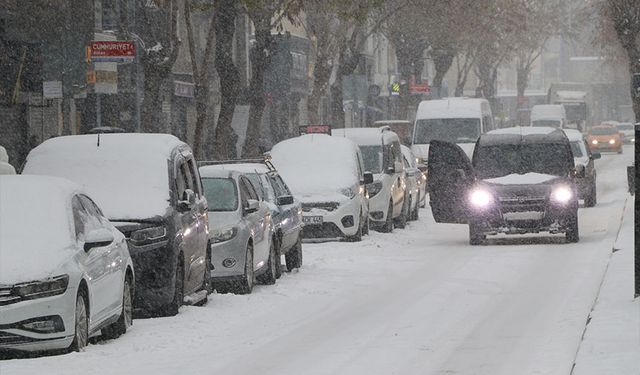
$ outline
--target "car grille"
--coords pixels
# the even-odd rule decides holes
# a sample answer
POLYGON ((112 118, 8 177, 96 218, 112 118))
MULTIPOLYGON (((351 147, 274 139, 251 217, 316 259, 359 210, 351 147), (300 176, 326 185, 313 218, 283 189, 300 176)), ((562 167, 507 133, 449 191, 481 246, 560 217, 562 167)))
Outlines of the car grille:
POLYGON ((0 288, 0 306, 7 305, 18 302, 22 299, 21 296, 14 294, 12 286, 1 285, 0 288))
POLYGON ((544 212, 546 205, 546 197, 542 196, 536 196, 532 197, 528 196, 518 196, 514 197, 499 197, 501 213, 524 212, 544 212))
POLYGON ((315 208, 320 209, 327 211, 332 211, 336 210, 339 206, 339 202, 319 202, 317 203, 302 203, 302 208, 303 212, 309 212, 313 209, 315 208))
POLYGON ((303 228, 303 238, 315 239, 328 238, 336 238, 345 236, 336 224, 327 222, 322 224, 305 224, 303 228))

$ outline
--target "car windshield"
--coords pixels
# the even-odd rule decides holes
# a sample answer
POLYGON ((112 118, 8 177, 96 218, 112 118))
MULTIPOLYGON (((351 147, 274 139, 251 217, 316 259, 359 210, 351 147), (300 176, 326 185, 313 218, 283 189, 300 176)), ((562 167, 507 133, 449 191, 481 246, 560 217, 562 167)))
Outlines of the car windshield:
POLYGON ((361 151, 363 159, 364 166, 364 170, 373 173, 382 173, 383 157, 383 151, 382 146, 373 145, 371 146, 360 146, 361 151))
POLYGON ((204 194, 208 203, 208 211, 235 211, 238 207, 238 196, 235 181, 230 178, 202 178, 202 183, 204 190, 204 194))
POLYGON ((620 130, 634 130, 634 126, 631 124, 619 124, 621 125, 617 125, 617 129, 620 130))
POLYGON ((614 135, 618 133, 617 129, 613 127, 595 127, 590 130, 590 134, 593 135, 614 135))
POLYGON ((562 123, 558 120, 535 120, 531 122, 531 126, 538 127, 549 127, 560 128, 562 123))
POLYGON ((563 176, 568 174, 573 160, 566 149, 563 144, 543 143, 536 144, 507 144, 484 146, 477 148, 473 163, 476 170, 480 178, 484 179, 501 177, 513 174, 539 173, 559 176, 563 176))
POLYGON ((571 142, 571 147, 574 158, 577 158, 585 156, 584 155, 581 146, 583 142, 581 141, 575 141, 571 142))
POLYGON ((457 143, 475 143, 480 135, 480 120, 475 118, 447 118, 445 119, 425 119, 417 120, 414 139, 414 144, 427 144, 434 140, 447 141, 457 143))

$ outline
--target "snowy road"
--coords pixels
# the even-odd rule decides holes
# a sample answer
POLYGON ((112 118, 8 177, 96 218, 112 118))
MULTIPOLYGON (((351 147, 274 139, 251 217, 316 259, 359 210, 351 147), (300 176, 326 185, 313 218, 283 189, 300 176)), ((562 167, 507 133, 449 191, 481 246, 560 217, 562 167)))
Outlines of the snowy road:
POLYGON ((207 307, 184 307, 178 317, 135 321, 134 329, 119 339, 89 346, 84 353, 0 362, 0 375, 21 374, 277 374, 566 374, 570 373, 589 312, 597 295, 620 221, 626 193, 626 167, 633 159, 633 148, 627 147, 623 155, 605 155, 598 162, 598 206, 580 210, 581 242, 566 245, 562 236, 529 239, 494 238, 487 246, 472 247, 467 245, 467 226, 434 224, 428 209, 421 210, 421 220, 389 235, 374 233, 361 243, 305 244, 305 264, 299 272, 284 275, 275 286, 258 286, 250 296, 212 295, 207 307))

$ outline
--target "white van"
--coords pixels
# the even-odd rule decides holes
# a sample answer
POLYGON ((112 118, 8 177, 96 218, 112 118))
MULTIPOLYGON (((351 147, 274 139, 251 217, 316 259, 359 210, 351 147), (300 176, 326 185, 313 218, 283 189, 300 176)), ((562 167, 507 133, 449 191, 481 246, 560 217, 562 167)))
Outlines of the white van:
POLYGON ((373 173, 374 182, 366 186, 369 196, 369 218, 371 227, 382 232, 392 232, 394 227, 404 228, 408 219, 409 213, 408 199, 404 200, 407 195, 405 189, 406 185, 402 151, 399 136, 387 126, 379 128, 359 128, 333 129, 331 134, 335 137, 345 137, 356 143, 359 147, 363 158, 364 170, 373 173))
POLYGON ((532 107, 530 115, 530 125, 537 127, 551 127, 561 129, 565 128, 567 124, 567 119, 564 106, 559 104, 545 104, 543 105, 536 105, 532 107))
POLYGON ((433 140, 447 141, 458 144, 470 157, 476 142, 481 134, 494 129, 493 117, 489 103, 486 99, 472 98, 443 98, 445 99, 421 101, 417 110, 413 133, 412 150, 417 157, 427 161, 429 144, 433 140))

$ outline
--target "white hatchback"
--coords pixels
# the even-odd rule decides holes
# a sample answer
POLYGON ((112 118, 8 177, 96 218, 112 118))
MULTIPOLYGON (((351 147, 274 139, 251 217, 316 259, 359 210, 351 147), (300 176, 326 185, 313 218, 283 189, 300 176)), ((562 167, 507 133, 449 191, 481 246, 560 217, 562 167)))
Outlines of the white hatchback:
POLYGON ((132 301, 134 290, 134 272, 125 237, 102 215, 100 210, 79 186, 61 178, 40 176, 0 176, 0 289, 0 350, 37 351, 59 349, 79 350, 87 345, 89 337, 101 333, 108 338, 114 338, 125 332, 132 323, 132 301))

